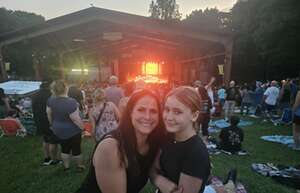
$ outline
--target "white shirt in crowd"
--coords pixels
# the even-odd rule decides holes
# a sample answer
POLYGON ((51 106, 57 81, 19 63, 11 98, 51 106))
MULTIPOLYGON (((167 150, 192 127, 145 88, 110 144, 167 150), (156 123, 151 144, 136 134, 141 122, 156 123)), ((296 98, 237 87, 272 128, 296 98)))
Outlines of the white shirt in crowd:
POLYGON ((276 86, 272 86, 268 88, 267 89, 264 94, 266 97, 265 102, 267 103, 265 104, 272 105, 276 105, 277 100, 279 96, 280 91, 279 88, 275 87, 276 86))

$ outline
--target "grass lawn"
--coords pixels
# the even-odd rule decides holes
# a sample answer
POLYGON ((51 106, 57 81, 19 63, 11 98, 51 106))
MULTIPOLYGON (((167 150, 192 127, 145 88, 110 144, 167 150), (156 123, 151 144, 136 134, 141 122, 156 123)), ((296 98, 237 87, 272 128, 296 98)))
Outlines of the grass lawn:
MULTIPOLYGON (((35 136, 26 138, 14 137, 4 137, 0 138, 0 193, 72 193, 77 189, 85 177, 86 173, 77 173, 74 169, 67 173, 62 171, 62 165, 54 166, 41 167, 40 164, 43 158, 42 154, 41 137, 35 136)), ((254 125, 244 128, 245 136, 244 148, 251 154, 247 156, 212 155, 211 159, 213 165, 213 174, 219 176, 224 177, 231 167, 237 167, 238 171, 238 178, 246 187, 249 193, 294 193, 297 191, 277 183, 270 178, 262 176, 251 171, 251 163, 258 162, 262 163, 269 162, 277 164, 293 165, 300 164, 300 152, 295 151, 283 145, 262 141, 259 137, 263 135, 273 135, 277 134, 286 135, 292 135, 291 131, 291 127, 278 126, 274 126, 269 123, 261 123, 258 119, 250 119, 256 122, 254 125)), ((83 146, 84 158, 87 165, 94 145, 91 139, 85 138, 83 141, 83 146)), ((154 192, 152 187, 148 185, 143 192, 148 193, 154 192)))

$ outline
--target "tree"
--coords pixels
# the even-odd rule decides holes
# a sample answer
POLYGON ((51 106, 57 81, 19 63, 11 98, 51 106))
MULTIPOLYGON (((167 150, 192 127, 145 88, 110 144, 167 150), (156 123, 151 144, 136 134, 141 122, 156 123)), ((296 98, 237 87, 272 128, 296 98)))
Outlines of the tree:
POLYGON ((152 15, 149 17, 154 18, 168 21, 175 20, 180 20, 181 16, 180 12, 179 11, 179 6, 176 2, 176 0, 155 0, 157 1, 152 0, 149 9, 149 13, 152 15))
MULTIPOLYGON (((28 77, 32 76, 34 72, 32 62, 32 48, 26 44, 26 40, 22 42, 4 47, 3 52, 5 62, 9 62, 11 64, 9 73, 14 74, 16 73, 19 76, 24 77, 28 77)), ((36 25, 44 22, 45 21, 44 17, 35 14, 22 11, 17 11, 9 10, 5 8, 0 8, 0 34, 1 34, 17 30, 23 28, 36 25)))
POLYGON ((266 79, 279 79, 298 76, 300 69, 299 65, 300 59, 297 53, 299 49, 300 41, 299 35, 300 33, 300 15, 299 11, 300 7, 300 1, 296 0, 289 0, 285 1, 277 0, 267 0, 263 1, 257 0, 250 0, 246 1, 240 1, 233 6, 232 13, 232 26, 234 33, 234 37, 235 41, 233 63, 236 72, 239 72, 240 77, 246 78, 239 71, 238 69, 250 67, 250 66, 258 72, 255 78, 266 79))
POLYGON ((192 11, 191 14, 187 15, 183 22, 184 23, 194 28, 197 28, 202 29, 200 28, 222 30, 227 29, 230 25, 231 18, 231 14, 229 13, 220 12, 217 8, 207 8, 204 10, 200 10, 202 9, 192 11))
POLYGON ((0 34, 7 32, 13 31, 18 29, 34 25, 42 23, 45 21, 44 17, 35 14, 22 11, 17 11, 9 10, 3 7, 1 8, 0 9, 0 34))

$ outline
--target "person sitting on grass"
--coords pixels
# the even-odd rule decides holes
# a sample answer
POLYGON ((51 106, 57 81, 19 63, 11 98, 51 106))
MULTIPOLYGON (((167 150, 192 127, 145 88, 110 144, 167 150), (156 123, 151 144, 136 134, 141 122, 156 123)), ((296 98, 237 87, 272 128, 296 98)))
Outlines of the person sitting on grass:
POLYGON ((239 117, 237 116, 231 116, 230 119, 230 126, 222 129, 220 134, 219 136, 220 140, 220 144, 219 149, 230 152, 231 153, 237 153, 242 150, 242 143, 244 139, 244 134, 242 129, 237 126, 240 121, 239 117))
POLYGON ((17 114, 17 112, 13 110, 9 110, 11 111, 8 111, 7 115, 4 119, 0 119, 0 126, 3 130, 4 131, 4 135, 15 135, 17 134, 21 136, 25 136, 26 134, 26 130, 24 126, 22 124, 18 118, 16 118, 17 114))

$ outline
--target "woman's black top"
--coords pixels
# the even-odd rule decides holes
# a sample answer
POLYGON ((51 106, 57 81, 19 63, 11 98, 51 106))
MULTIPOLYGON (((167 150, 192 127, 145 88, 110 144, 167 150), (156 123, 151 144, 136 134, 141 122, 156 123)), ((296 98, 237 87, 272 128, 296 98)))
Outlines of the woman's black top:
POLYGON ((210 164, 209 155, 205 145, 201 139, 196 135, 182 142, 177 142, 171 139, 162 147, 162 151, 160 156, 160 160, 161 174, 173 182, 178 184, 181 172, 182 173, 202 180, 202 185, 198 193, 203 193, 205 185, 210 174, 210 164))
MULTIPOLYGON (((142 155, 137 153, 137 161, 140 167, 140 168, 139 172, 133 171, 133 167, 139 167, 137 166, 132 166, 131 169, 126 168, 127 186, 127 193, 136 193, 140 192, 147 182, 148 181, 148 177, 149 171, 152 165, 154 158, 155 157, 154 152, 150 152, 146 155, 142 155)), ((101 191, 97 184, 95 170, 93 163, 91 163, 90 169, 88 174, 85 180, 79 189, 78 189, 76 193, 101 193, 101 191)), ((114 137, 110 135, 111 136, 106 136, 105 139, 109 137, 114 138, 114 137)), ((96 149, 99 143, 98 142, 95 149, 96 149)))

